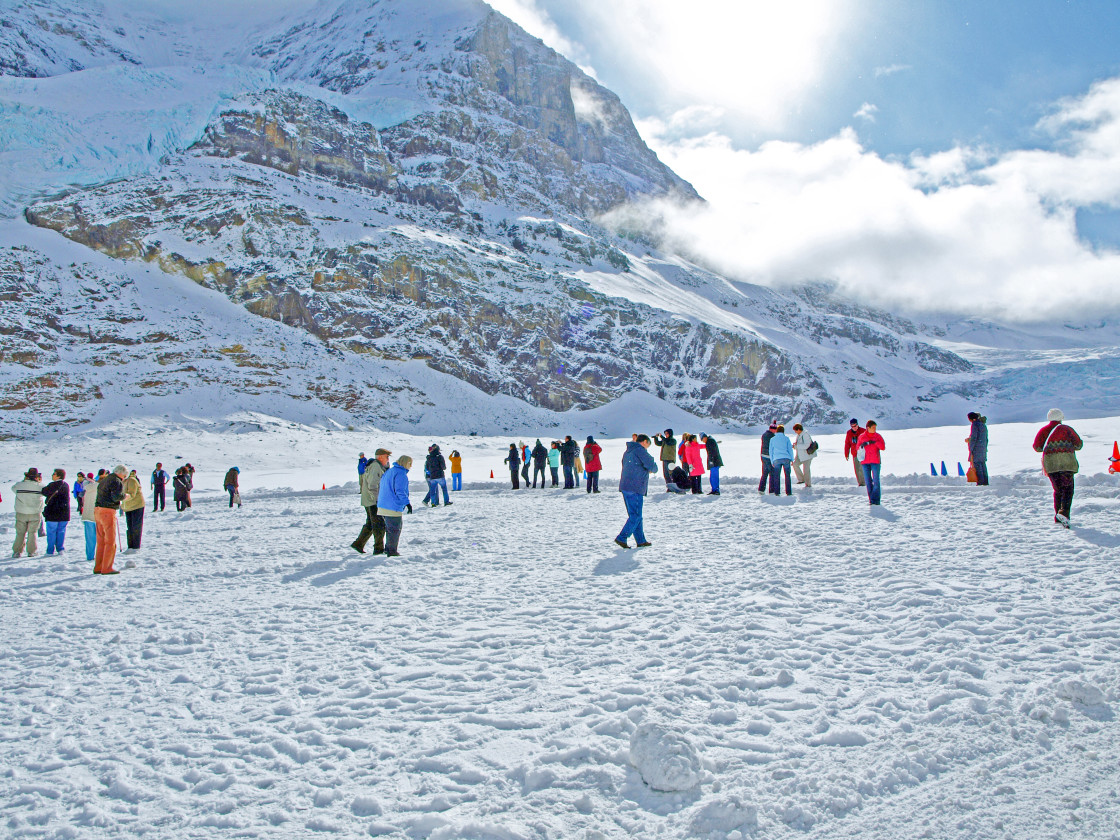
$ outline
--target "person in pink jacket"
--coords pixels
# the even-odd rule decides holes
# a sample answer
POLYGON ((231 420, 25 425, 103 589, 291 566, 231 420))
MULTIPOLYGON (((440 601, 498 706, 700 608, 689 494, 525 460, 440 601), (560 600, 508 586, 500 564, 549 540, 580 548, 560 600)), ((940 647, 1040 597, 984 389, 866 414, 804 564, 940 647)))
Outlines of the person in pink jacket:
POLYGON ((690 433, 686 435, 686 440, 682 445, 683 454, 682 463, 686 462, 691 482, 691 493, 696 494, 702 494, 702 478, 704 471, 702 455, 703 450, 695 435, 690 433))
POLYGON ((881 453, 885 448, 885 442, 883 438, 877 431, 877 423, 873 420, 869 420, 866 425, 866 430, 858 437, 856 452, 857 458, 862 467, 870 505, 879 505, 881 497, 880 472, 881 464, 881 453))

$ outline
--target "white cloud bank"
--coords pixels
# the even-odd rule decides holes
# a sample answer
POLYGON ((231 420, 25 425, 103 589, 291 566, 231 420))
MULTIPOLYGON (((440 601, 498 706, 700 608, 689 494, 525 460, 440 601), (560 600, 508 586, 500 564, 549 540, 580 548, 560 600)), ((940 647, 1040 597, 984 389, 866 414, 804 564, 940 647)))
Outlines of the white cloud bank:
POLYGON ((672 125, 656 120, 642 122, 642 133, 669 166, 693 183, 709 204, 687 207, 660 201, 615 212, 608 222, 633 226, 654 219, 665 246, 737 279, 774 286, 829 279, 855 298, 894 308, 987 316, 1001 320, 1030 321, 1088 316, 1120 311, 1120 253, 1095 251, 1078 237, 1075 212, 1081 207, 1120 208, 1120 78, 1099 82, 1083 97, 1062 102, 1039 127, 1054 134, 1054 151, 1025 150, 995 155, 967 148, 905 160, 886 159, 864 149, 852 128, 815 145, 769 141, 755 151, 739 149, 719 133, 680 141, 672 125))

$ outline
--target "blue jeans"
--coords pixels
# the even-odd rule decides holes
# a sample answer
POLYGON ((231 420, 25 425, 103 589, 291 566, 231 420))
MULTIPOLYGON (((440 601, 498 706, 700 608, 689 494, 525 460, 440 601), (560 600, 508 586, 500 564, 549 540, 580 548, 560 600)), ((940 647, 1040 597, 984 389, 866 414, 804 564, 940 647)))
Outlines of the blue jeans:
POLYGON ((639 544, 646 542, 643 525, 643 512, 644 496, 640 494, 631 492, 622 493, 628 516, 626 523, 616 539, 625 543, 632 534, 639 544))
POLYGON ((719 485, 719 467, 711 467, 709 471, 710 473, 710 483, 712 492, 719 493, 720 488, 719 485))
POLYGON ((785 495, 792 495, 791 472, 791 460, 784 458, 773 460, 771 466, 770 493, 774 495, 779 495, 781 473, 784 472, 785 480, 785 495))
POLYGON ((574 465, 563 465, 564 479, 564 489, 570 489, 575 487, 574 471, 574 465))
POLYGON ((439 489, 442 488, 445 505, 449 502, 447 483, 445 478, 441 477, 436 479, 430 479, 428 483, 429 485, 429 493, 433 506, 438 505, 439 489))
POLYGON ((85 544, 87 562, 91 563, 95 561, 96 540, 96 523, 83 520, 85 544))
POLYGON ((68 521, 45 521, 47 545, 46 554, 51 555, 57 552, 60 553, 64 550, 65 534, 68 521))
POLYGON ((877 463, 873 464, 863 464, 862 467, 868 496, 870 504, 879 506, 881 497, 880 469, 881 465, 877 463))
POLYGON ((452 473, 452 491, 462 491, 462 473, 452 473))

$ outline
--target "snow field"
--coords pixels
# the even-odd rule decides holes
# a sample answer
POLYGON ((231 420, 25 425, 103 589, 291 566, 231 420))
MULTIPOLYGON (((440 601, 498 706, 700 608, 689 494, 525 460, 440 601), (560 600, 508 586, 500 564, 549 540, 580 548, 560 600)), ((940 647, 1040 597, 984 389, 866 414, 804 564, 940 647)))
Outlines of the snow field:
POLYGON ((610 542, 626 516, 613 484, 598 496, 564 490, 467 490, 449 508, 421 509, 405 519, 401 558, 361 556, 348 547, 363 519, 354 493, 247 492, 245 508, 231 511, 217 494, 200 493, 191 512, 146 513, 144 547, 120 576, 106 580, 89 575, 76 522, 63 557, 0 560, 0 603, 7 632, 0 646, 0 816, 10 837, 305 837, 318 835, 452 838, 637 837, 1115 837, 1120 814, 1117 786, 1120 615, 1115 570, 1120 554, 1120 491, 1105 479, 1079 484, 1072 532, 1053 527, 1048 489, 1024 476, 987 488, 886 479, 883 509, 872 514, 860 490, 836 478, 788 499, 759 496, 749 484, 734 483, 722 497, 677 497, 652 490, 645 509, 652 549, 621 551, 610 542))

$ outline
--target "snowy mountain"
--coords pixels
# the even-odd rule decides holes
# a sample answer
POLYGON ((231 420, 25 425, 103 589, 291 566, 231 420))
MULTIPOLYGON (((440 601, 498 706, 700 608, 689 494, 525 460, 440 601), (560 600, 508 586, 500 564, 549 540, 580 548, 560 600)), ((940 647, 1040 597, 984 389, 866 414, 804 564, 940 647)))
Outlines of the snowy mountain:
POLYGON ((283 19, 198 21, 117 2, 79 4, 25 0, 15 4, 0 30, 0 205, 0 309, 11 326, 1 332, 0 435, 25 436, 119 412, 255 410, 265 403, 275 414, 392 425, 429 423, 464 432, 561 421, 559 412, 592 410, 628 393, 647 392, 666 409, 714 418, 735 429, 774 416, 830 425, 869 412, 910 426, 956 415, 974 400, 1005 404, 1002 419, 1025 418, 1049 401, 1100 413, 1114 411, 1120 375, 1120 328, 1113 324, 1021 334, 995 325, 920 322, 844 302, 819 283, 786 294, 731 280, 662 251, 650 231, 608 230, 599 215, 647 196, 701 199, 643 143, 621 101, 580 70, 477 0, 328 2, 294 7, 283 19), (1067 394, 1086 384, 1073 406, 1067 394))

